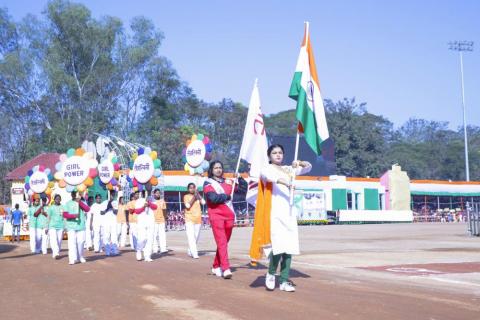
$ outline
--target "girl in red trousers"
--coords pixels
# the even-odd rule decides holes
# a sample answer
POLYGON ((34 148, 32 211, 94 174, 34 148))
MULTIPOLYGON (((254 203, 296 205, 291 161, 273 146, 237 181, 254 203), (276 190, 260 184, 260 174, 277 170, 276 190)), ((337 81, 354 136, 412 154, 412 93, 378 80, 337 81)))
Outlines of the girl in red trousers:
MULTIPOLYGON (((223 276, 224 279, 230 279, 232 275, 230 268, 228 256, 228 242, 231 236, 235 218, 231 197, 234 181, 223 179, 223 164, 219 161, 211 161, 208 172, 208 179, 205 181, 203 190, 205 194, 209 218, 213 233, 217 246, 216 255, 213 264, 212 273, 219 277, 223 276)), ((237 186, 239 192, 246 192, 247 184, 244 179, 239 178, 237 186)))

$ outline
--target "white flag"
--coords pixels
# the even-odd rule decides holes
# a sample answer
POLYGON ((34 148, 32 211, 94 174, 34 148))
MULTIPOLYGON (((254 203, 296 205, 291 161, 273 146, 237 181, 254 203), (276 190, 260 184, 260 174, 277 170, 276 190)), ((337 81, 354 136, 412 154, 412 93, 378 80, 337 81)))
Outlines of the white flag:
POLYGON ((250 177, 259 177, 261 168, 267 164, 268 164, 267 150, 268 146, 263 116, 261 110, 261 106, 259 92, 257 84, 257 80, 256 79, 250 99, 247 118, 239 157, 250 163, 250 177))

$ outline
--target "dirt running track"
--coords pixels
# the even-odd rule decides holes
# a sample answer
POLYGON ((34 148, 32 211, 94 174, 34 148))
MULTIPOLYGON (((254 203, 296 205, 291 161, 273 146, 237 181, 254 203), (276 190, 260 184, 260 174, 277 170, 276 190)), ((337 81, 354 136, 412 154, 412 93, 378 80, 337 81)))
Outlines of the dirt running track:
MULTIPOLYGON (((478 263, 465 268, 474 278, 473 282, 443 278, 441 282, 438 274, 417 275, 395 274, 395 270, 412 270, 399 267, 405 260, 397 257, 399 252, 383 247, 376 252, 371 252, 372 242, 383 243, 390 241, 387 236, 395 226, 364 226, 329 226, 301 230, 304 255, 296 258, 291 277, 297 287, 297 292, 265 291, 264 284, 265 265, 250 269, 245 255, 251 229, 235 229, 231 247, 234 276, 232 280, 224 280, 209 274, 213 244, 210 230, 203 231, 200 247, 205 250, 199 260, 190 259, 185 253, 185 232, 171 232, 167 234, 169 247, 174 249, 167 255, 154 257, 154 263, 136 262, 134 253, 126 249, 116 258, 87 252, 87 263, 68 266, 67 251, 62 249, 61 260, 53 260, 50 255, 29 255, 26 241, 18 245, 0 241, 0 280, 3 298, 0 313, 0 319, 133 319, 330 319, 480 319, 480 281, 477 282, 480 267, 478 263), (371 257, 357 257, 350 248, 361 241, 365 242, 364 251, 396 265, 392 273, 385 267, 388 263, 378 263, 371 257), (329 237, 335 241, 335 246, 320 251, 324 240, 329 237), (349 256, 336 263, 331 257, 349 256)), ((413 233, 418 234, 418 243, 433 242, 429 249, 433 259, 422 258, 434 263, 441 263, 433 249, 438 243, 434 238, 438 231, 432 231, 432 239, 426 239, 422 230, 414 229, 413 233)), ((467 253, 472 261, 480 261, 480 254, 475 248, 480 242, 471 242, 467 253)), ((463 263, 464 256, 456 261, 450 249, 445 259, 452 263, 463 263)), ((441 229, 458 236, 461 229, 441 229)), ((402 255, 415 256, 416 252, 408 252, 408 244, 402 255)), ((427 261, 413 259, 417 268, 427 261)), ((448 267, 442 269, 441 275, 448 275, 448 267)), ((399 228, 417 228, 417 224, 408 226, 399 228)), ((413 240, 406 234, 405 241, 413 240)))

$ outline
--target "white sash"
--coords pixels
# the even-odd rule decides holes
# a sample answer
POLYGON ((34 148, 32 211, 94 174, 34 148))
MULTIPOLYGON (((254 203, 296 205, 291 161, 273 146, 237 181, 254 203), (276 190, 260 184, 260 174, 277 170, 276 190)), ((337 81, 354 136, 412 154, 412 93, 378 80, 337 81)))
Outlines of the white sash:
MULTIPOLYGON (((210 183, 217 194, 225 194, 225 191, 218 181, 215 180, 211 178, 209 178, 206 180, 210 183)), ((234 214, 236 220, 236 217, 235 212, 233 208, 232 199, 231 199, 224 203, 231 209, 231 210, 234 214)))

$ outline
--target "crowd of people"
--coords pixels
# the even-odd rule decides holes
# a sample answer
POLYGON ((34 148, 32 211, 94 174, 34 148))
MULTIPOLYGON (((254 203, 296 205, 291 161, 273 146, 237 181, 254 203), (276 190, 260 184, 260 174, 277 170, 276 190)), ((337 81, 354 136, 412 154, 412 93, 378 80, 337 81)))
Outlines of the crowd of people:
MULTIPOLYGON (((167 214, 167 205, 160 190, 136 191, 128 195, 111 190, 106 200, 100 194, 88 197, 86 193, 71 192, 69 201, 62 203, 61 194, 54 194, 52 199, 34 194, 26 214, 20 211, 18 204, 10 217, 13 228, 12 241, 20 241, 19 232, 24 218, 28 217, 31 254, 48 254, 48 246, 50 246, 53 259, 58 259, 65 233, 67 234, 68 260, 69 265, 87 262, 83 251, 88 250, 108 256, 120 255, 120 249, 127 247, 127 239, 137 261, 153 262, 152 255, 168 253, 166 231, 185 229, 189 256, 194 259, 199 258, 197 245, 201 231, 207 226, 211 228, 217 249, 212 265, 211 274, 226 279, 231 279, 233 275, 229 262, 228 245, 234 226, 252 225, 247 211, 240 215, 241 220, 236 220, 232 201, 234 192, 246 193, 248 186, 247 182, 240 177, 225 179, 223 175, 223 164, 219 161, 211 161, 207 178, 203 186, 204 197, 198 192, 195 183, 189 183, 187 187, 188 191, 183 198, 184 212, 174 211, 167 214), (203 205, 207 208, 208 215, 203 214, 203 205)), ((271 233, 268 237, 268 246, 262 248, 270 263, 265 282, 267 290, 274 290, 276 269, 281 268, 280 290, 290 292, 296 291, 289 279, 292 255, 299 254, 298 234, 296 216, 291 209, 290 200, 293 176, 306 173, 312 168, 308 162, 297 161, 291 166, 283 166, 283 146, 273 145, 268 150, 270 163, 262 173, 261 178, 270 194, 269 212, 263 212, 270 222, 267 229, 261 231, 262 234, 271 233)), ((260 231, 259 226, 255 224, 254 233, 260 231)), ((258 244, 252 238, 252 248, 258 244)))

